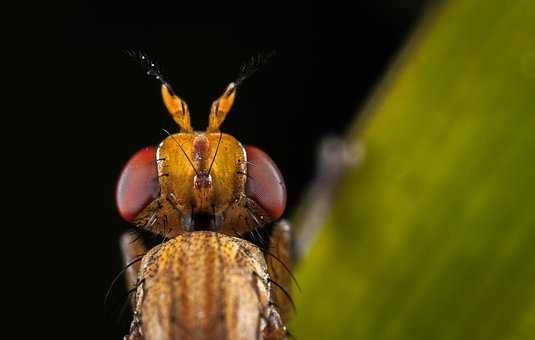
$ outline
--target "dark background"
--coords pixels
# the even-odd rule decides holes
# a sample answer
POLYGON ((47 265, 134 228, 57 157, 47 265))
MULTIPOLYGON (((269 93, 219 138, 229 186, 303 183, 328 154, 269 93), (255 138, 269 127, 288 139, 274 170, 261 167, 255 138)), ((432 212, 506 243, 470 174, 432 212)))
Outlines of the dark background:
POLYGON ((123 163, 140 147, 158 144, 165 136, 161 128, 178 131, 161 102, 158 83, 144 75, 143 70, 122 52, 126 49, 142 49, 154 57, 175 89, 189 104, 195 128, 205 129, 210 104, 236 76, 241 64, 261 51, 277 50, 277 56, 240 88, 233 108, 222 128, 245 144, 253 144, 267 151, 279 166, 287 182, 289 202, 287 214, 297 202, 313 172, 315 146, 324 134, 343 133, 425 9, 424 0, 400 1, 360 1, 351 9, 269 7, 251 10, 246 15, 221 7, 193 14, 184 8, 118 3, 112 6, 77 4, 57 9, 48 8, 22 24, 12 30, 22 38, 13 39, 21 66, 12 67, 17 79, 17 109, 13 111, 14 125, 3 134, 10 138, 10 169, 14 169, 13 181, 16 187, 15 224, 6 230, 7 258, 3 278, 11 287, 7 292, 8 306, 7 327, 3 337, 26 339, 33 338, 120 339, 128 329, 129 312, 118 322, 124 287, 121 279, 112 293, 110 303, 104 307, 103 299, 110 282, 121 267, 117 238, 127 227, 115 210, 113 187, 123 163))

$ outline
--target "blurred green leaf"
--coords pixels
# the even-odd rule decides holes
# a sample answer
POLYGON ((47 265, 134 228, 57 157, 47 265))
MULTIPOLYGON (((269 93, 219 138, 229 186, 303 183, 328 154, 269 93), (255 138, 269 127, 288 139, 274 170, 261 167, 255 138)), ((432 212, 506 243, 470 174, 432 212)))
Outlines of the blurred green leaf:
POLYGON ((337 197, 330 219, 296 272, 303 292, 296 292, 297 312, 290 328, 298 339, 486 339, 535 339, 535 1, 446 1, 424 20, 365 109, 364 118, 355 129, 366 150, 366 157, 362 165, 347 176, 337 197))

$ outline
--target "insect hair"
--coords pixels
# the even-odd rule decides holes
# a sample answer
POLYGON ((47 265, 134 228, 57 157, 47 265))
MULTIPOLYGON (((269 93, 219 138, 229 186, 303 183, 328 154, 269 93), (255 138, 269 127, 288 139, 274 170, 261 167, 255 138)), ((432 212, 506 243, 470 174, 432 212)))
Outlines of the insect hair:
POLYGON ((268 250, 262 250, 262 252, 266 255, 273 257, 283 268, 289 275, 291 279, 295 284, 299 291, 301 292, 302 290, 297 280, 290 269, 288 267, 281 259, 272 253, 268 250))
POLYGON ((220 134, 217 146, 215 152, 215 153, 212 160, 208 170, 208 175, 210 175, 211 170, 217 156, 218 152, 222 137, 222 132, 220 132, 220 134))
POLYGON ((153 77, 158 80, 164 84, 168 85, 168 83, 165 79, 161 71, 159 66, 146 52, 142 51, 126 50, 126 54, 138 62, 142 66, 145 71, 147 75, 153 77))
POLYGON ((105 295, 104 301, 104 305, 106 305, 110 296, 111 292, 118 281, 118 280, 126 271, 129 268, 133 265, 139 262, 143 259, 144 254, 141 254, 137 256, 129 263, 117 274, 116 275, 112 281, 105 295))
POLYGON ((187 154, 180 143, 176 140, 170 132, 165 129, 161 129, 170 137, 171 137, 183 153, 186 158, 197 176, 199 175, 198 172, 190 158, 189 158, 187 154))
POLYGON ((245 80, 249 78, 254 74, 261 69, 262 66, 266 65, 271 58, 276 55, 276 51, 274 49, 268 53, 262 52, 257 55, 250 58, 248 62, 244 63, 241 67, 238 75, 234 83, 237 86, 241 85, 245 80))
MULTIPOLYGON (((122 319, 125 313, 127 307, 129 303, 130 295, 137 292, 138 288, 143 284, 145 280, 141 279, 136 282, 136 283, 134 287, 127 291, 127 293, 122 297, 122 301, 121 306, 115 323, 119 323, 122 319)), ((116 309, 117 305, 115 308, 116 309)))
POLYGON ((294 283, 298 290, 301 291, 301 288, 297 280, 293 274, 291 270, 284 261, 272 252, 277 246, 271 243, 271 236, 273 232, 274 223, 270 223, 260 228, 255 228, 249 231, 242 235, 238 235, 238 237, 246 240, 254 244, 261 250, 265 257, 270 256, 281 265, 283 269, 287 272, 291 279, 294 283))
MULTIPOLYGON (((285 296, 292 307, 295 313, 296 311, 296 306, 291 296, 282 285, 277 282, 269 277, 267 278, 267 282, 272 284, 276 287, 281 290, 284 296, 285 296)), ((262 277, 256 272, 254 271, 253 270, 252 274, 257 277, 262 281, 263 281, 262 277)))
MULTIPOLYGON (((124 294, 114 303, 111 304, 111 306, 107 306, 106 311, 106 319, 111 321, 114 314, 116 317, 114 322, 119 323, 122 319, 130 298, 131 294, 136 293, 136 292, 140 285, 144 283, 144 278, 136 282, 135 286, 130 289, 124 294)), ((131 265, 134 263, 130 264, 131 265)))

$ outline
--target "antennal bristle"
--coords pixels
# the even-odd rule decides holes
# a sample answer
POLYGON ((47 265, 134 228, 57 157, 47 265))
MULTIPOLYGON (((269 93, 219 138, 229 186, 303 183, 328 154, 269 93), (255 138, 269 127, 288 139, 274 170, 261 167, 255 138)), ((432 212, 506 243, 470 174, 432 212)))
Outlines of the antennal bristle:
POLYGON ((272 49, 272 51, 268 53, 262 52, 257 55, 252 57, 249 61, 243 64, 240 69, 240 73, 234 83, 235 83, 236 87, 240 85, 243 81, 250 77, 255 73, 263 66, 268 63, 269 59, 276 55, 276 51, 272 49))
POLYGON ((144 69, 147 75, 153 77, 161 82, 162 84, 169 85, 163 76, 159 66, 146 52, 142 51, 126 50, 127 55, 139 62, 144 69))

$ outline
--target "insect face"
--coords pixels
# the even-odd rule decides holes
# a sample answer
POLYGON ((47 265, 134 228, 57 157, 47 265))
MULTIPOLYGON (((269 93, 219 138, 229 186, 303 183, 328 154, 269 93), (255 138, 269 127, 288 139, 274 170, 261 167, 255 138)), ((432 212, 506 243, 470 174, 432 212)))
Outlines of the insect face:
POLYGON ((123 169, 117 185, 116 198, 118 209, 124 219, 150 231, 170 237, 189 231, 200 230, 212 230, 231 235, 242 234, 279 218, 283 213, 286 202, 286 191, 283 179, 276 165, 267 154, 255 147, 249 146, 243 147, 240 142, 230 135, 220 132, 219 127, 225 118, 233 103, 237 87, 232 82, 221 96, 212 104, 207 131, 201 132, 194 131, 190 125, 190 118, 187 106, 183 100, 174 94, 169 85, 164 82, 162 86, 163 101, 180 128, 181 132, 168 135, 157 148, 145 148, 134 155, 123 169))

